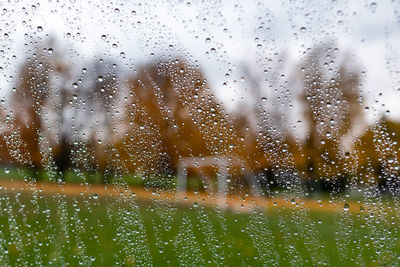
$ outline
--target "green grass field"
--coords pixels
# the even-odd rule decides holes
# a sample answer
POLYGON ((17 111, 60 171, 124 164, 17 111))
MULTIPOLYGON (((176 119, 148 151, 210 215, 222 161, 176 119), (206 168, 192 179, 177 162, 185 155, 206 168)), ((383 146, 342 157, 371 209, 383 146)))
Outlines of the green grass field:
POLYGON ((75 265, 112 266, 141 266, 147 263, 157 266, 171 265, 214 266, 218 264, 226 266, 261 266, 267 262, 272 265, 274 259, 277 266, 300 265, 310 266, 326 264, 331 266, 346 265, 389 265, 399 262, 400 248, 398 237, 399 222, 388 214, 381 215, 347 214, 337 214, 322 212, 302 212, 298 210, 278 209, 265 213, 242 213, 205 208, 200 205, 185 207, 159 200, 149 203, 139 202, 133 198, 124 198, 72 197, 33 195, 1 190, 0 209, 0 254, 1 266, 10 265, 19 267, 23 263, 51 266, 75 265))

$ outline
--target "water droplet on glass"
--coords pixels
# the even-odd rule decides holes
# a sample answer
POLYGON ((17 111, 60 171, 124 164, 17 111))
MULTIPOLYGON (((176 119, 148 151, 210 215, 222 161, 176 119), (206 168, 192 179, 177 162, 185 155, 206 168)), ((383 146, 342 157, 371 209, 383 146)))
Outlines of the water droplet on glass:
POLYGON ((370 5, 370 7, 373 13, 374 12, 375 12, 377 7, 377 3, 376 2, 372 2, 370 5))
POLYGON ((345 203, 343 209, 344 211, 348 211, 350 208, 348 203, 345 203))

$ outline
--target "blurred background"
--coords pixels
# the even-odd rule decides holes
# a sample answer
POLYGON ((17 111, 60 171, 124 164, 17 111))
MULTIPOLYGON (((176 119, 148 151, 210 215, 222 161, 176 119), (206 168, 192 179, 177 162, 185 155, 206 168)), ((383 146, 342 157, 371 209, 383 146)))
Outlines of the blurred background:
MULTIPOLYGON (((400 110, 397 104, 400 92, 396 44, 399 40, 398 6, 395 2, 357 4, 339 1, 324 4, 316 11, 313 7, 314 3, 266 4, 254 1, 245 6, 238 3, 214 3, 208 9, 187 1, 174 5, 162 2, 157 5, 140 3, 100 5, 70 2, 63 4, 51 2, 31 5, 23 3, 3 8, 1 44, 2 62, 0 161, 4 178, 61 182, 108 183, 174 188, 179 167, 185 158, 203 159, 209 156, 228 159, 227 172, 231 189, 245 191, 255 180, 268 195, 274 188, 287 188, 290 177, 297 177, 309 193, 318 192, 340 193, 350 189, 351 181, 358 185, 377 184, 382 192, 396 193, 398 189, 399 161, 400 110), (107 24, 96 19, 107 14, 107 24)), ((216 163, 206 167, 186 166, 184 175, 190 180, 189 187, 203 190, 209 178, 215 178, 221 171, 216 163)))

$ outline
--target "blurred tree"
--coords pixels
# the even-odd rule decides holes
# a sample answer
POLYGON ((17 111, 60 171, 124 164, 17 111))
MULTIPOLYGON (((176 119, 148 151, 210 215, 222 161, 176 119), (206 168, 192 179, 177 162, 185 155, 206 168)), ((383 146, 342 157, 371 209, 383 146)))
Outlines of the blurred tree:
MULTIPOLYGON (((90 112, 85 112, 86 115, 82 120, 86 126, 90 125, 89 134, 89 145, 93 147, 98 169, 103 174, 107 168, 113 168, 109 161, 110 154, 114 144, 117 142, 116 129, 118 123, 117 116, 119 112, 118 107, 115 106, 118 102, 121 91, 121 85, 119 79, 120 70, 117 68, 117 64, 112 59, 100 59, 91 63, 87 69, 85 68, 85 78, 86 83, 83 84, 84 89, 79 96, 84 100, 87 108, 90 112)), ((107 180, 109 178, 102 177, 107 180)))
POLYGON ((259 59, 255 65, 254 63, 241 65, 241 70, 245 79, 245 84, 250 86, 249 95, 252 100, 250 104, 247 108, 248 112, 244 112, 246 105, 240 106, 234 120, 235 128, 238 133, 242 136, 246 135, 243 152, 248 155, 246 157, 252 168, 258 175, 263 184, 267 184, 294 176, 295 168, 294 159, 298 153, 299 149, 290 127, 289 119, 291 115, 293 104, 292 93, 285 75, 287 63, 286 53, 275 53, 271 58, 265 57, 259 59))
MULTIPOLYGON (((114 123, 112 117, 115 110, 115 106, 114 105, 119 95, 120 89, 118 74, 120 70, 117 68, 117 64, 110 60, 105 60, 101 59, 96 61, 93 65, 94 73, 94 77, 90 78, 94 82, 89 89, 89 95, 88 100, 92 102, 89 106, 96 107, 97 104, 97 111, 104 114, 104 124, 107 131, 107 136, 110 140, 106 140, 106 143, 111 143, 113 136, 114 131, 113 130, 114 123)), ((97 116, 100 114, 97 112, 97 116)))
MULTIPOLYGON (((64 88, 56 90, 58 83, 64 83, 68 76, 68 69, 61 58, 60 54, 53 51, 54 43, 51 39, 43 43, 38 41, 32 42, 33 48, 28 51, 29 55, 21 66, 18 76, 19 77, 15 88, 11 94, 10 105, 15 115, 15 126, 19 134, 22 143, 21 148, 21 153, 28 155, 29 167, 36 169, 42 166, 43 162, 43 153, 41 153, 41 145, 45 138, 51 139, 53 133, 49 132, 52 126, 49 118, 51 113, 58 109, 61 114, 65 106, 57 107, 56 100, 56 95, 60 94, 63 96, 64 88)), ((60 129, 59 136, 49 141, 54 143, 54 152, 57 158, 65 153, 65 138, 60 129)), ((63 160, 56 160, 55 162, 59 170, 64 171, 66 163, 64 157, 63 160)))
POLYGON ((153 173, 171 173, 176 169, 179 159, 183 157, 188 157, 214 155, 230 155, 235 148, 235 143, 238 139, 234 137, 233 129, 224 113, 221 104, 217 103, 202 74, 196 66, 189 65, 181 59, 170 61, 161 61, 139 68, 136 75, 130 79, 128 96, 126 100, 126 108, 128 124, 127 134, 122 146, 123 153, 136 168, 149 171, 153 173))
POLYGON ((0 166, 6 166, 11 164, 14 162, 19 163, 22 161, 15 160, 13 155, 16 155, 12 151, 13 142, 17 136, 15 128, 10 126, 11 117, 9 114, 9 110, 3 99, 0 103, 0 133, 1 131, 0 140, 0 166))
POLYGON ((54 162, 60 175, 63 176, 66 170, 71 167, 71 163, 70 159, 72 147, 70 137, 70 133, 68 129, 66 129, 66 124, 65 111, 69 105, 69 101, 67 100, 71 98, 70 92, 67 89, 63 83, 60 89, 60 95, 59 106, 55 108, 58 116, 58 122, 57 120, 58 128, 58 132, 59 136, 58 141, 54 146, 54 162))
POLYGON ((308 51, 301 65, 301 74, 303 81, 304 92, 302 98, 305 112, 305 118, 308 125, 307 135, 303 149, 305 158, 304 166, 298 166, 306 175, 309 179, 332 178, 339 178, 345 174, 344 154, 341 150, 341 143, 346 135, 350 133, 354 122, 359 119, 361 110, 360 95, 360 75, 358 69, 349 65, 346 61, 340 61, 338 51, 333 45, 327 44, 323 44, 308 51))
POLYGON ((50 63, 47 57, 37 50, 36 53, 32 53, 31 57, 27 58, 25 63, 20 71, 19 77, 19 81, 16 87, 16 91, 12 94, 11 105, 14 107, 16 124, 19 126, 22 139, 26 145, 26 149, 28 150, 34 167, 40 166, 41 158, 39 143, 39 135, 43 127, 42 115, 44 111, 44 107, 50 95, 50 88, 49 73, 51 69, 50 63))
POLYGON ((258 133, 253 124, 251 123, 249 115, 255 110, 251 108, 249 111, 247 106, 238 107, 238 111, 232 114, 232 122, 235 132, 239 137, 240 148, 237 153, 239 157, 245 160, 252 170, 259 172, 265 169, 270 167, 270 164, 266 157, 262 147, 259 143, 258 137, 258 133))
POLYGON ((398 190, 400 187, 398 179, 400 172, 400 123, 390 120, 383 116, 376 124, 369 127, 357 141, 354 150, 356 162, 358 169, 357 171, 362 183, 367 184, 376 184, 385 190, 398 190))

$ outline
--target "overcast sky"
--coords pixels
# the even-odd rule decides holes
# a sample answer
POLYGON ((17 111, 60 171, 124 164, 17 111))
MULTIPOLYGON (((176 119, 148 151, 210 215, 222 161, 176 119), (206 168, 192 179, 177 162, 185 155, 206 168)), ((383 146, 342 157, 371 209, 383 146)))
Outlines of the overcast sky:
MULTIPOLYGON (((0 83, 2 95, 13 86, 16 67, 24 57, 24 44, 32 37, 43 37, 47 34, 55 36, 67 58, 81 58, 85 60, 97 56, 107 56, 114 57, 127 67, 164 55, 182 54, 193 62, 198 62, 216 93, 229 109, 242 101, 247 102, 246 98, 241 100, 242 92, 250 85, 242 66, 247 66, 254 76, 263 79, 262 72, 266 58, 273 58, 276 54, 285 55, 286 61, 282 74, 290 75, 291 69, 295 68, 306 49, 327 39, 337 40, 340 51, 348 51, 350 56, 346 59, 360 66, 365 73, 362 90, 366 101, 365 105, 371 107, 367 114, 371 120, 377 117, 382 111, 389 110, 393 118, 400 119, 400 75, 399 53, 400 43, 399 3, 389 0, 376 3, 372 1, 309 1, 229 1, 200 3, 200 1, 142 1, 117 1, 110 2, 70 0, 72 1, 40 1, 37 5, 21 1, 11 4, 2 2, 0 24, 0 43, 3 55, 0 60, 4 77, 0 83)), ((260 90, 267 95, 271 94, 267 86, 260 90)))

